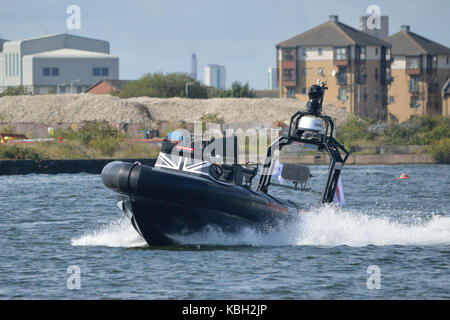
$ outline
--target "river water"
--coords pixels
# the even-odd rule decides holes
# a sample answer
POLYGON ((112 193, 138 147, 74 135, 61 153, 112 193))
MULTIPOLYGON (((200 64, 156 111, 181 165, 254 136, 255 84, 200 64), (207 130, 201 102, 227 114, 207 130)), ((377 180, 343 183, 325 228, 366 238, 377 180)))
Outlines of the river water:
MULTIPOLYGON (((278 231, 266 234, 247 229, 238 234, 228 235, 211 226, 202 232, 186 237, 177 237, 184 244, 170 247, 149 248, 118 210, 114 194, 104 187, 99 175, 80 174, 0 176, 0 299, 327 299, 450 299, 450 165, 412 165, 407 166, 346 166, 342 174, 346 204, 343 208, 319 207, 308 210, 298 221, 278 231), (395 180, 402 173, 408 173, 410 180, 395 180)), ((309 196, 294 191, 274 189, 273 194, 300 202, 311 202, 309 196)), ((311 167, 312 182, 326 173, 326 166, 311 167)))

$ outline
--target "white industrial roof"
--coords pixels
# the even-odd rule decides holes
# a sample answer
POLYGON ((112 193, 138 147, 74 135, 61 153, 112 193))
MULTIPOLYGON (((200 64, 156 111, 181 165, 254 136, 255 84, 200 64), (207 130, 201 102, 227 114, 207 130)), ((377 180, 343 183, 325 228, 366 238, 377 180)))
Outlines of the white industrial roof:
POLYGON ((90 51, 74 49, 66 48, 61 49, 42 52, 34 54, 28 55, 25 56, 40 57, 51 57, 55 58, 62 57, 66 58, 71 57, 77 58, 79 57, 102 58, 114 58, 118 57, 110 54, 108 54, 90 51))

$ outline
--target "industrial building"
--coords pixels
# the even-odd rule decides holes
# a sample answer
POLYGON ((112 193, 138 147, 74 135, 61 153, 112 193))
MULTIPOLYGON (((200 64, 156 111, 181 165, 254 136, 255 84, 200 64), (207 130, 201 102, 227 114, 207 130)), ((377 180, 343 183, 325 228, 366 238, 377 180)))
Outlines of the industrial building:
POLYGON ((0 40, 0 91, 4 90, 9 86, 23 86, 33 94, 62 93, 80 93, 103 79, 119 79, 119 57, 110 54, 110 44, 106 41, 93 39, 67 34, 45 36, 29 39, 12 41, 0 40))
POLYGON ((204 82, 205 80, 205 85, 213 87, 217 89, 226 89, 226 80, 225 67, 220 65, 214 64, 208 64, 205 68, 205 75, 204 82))

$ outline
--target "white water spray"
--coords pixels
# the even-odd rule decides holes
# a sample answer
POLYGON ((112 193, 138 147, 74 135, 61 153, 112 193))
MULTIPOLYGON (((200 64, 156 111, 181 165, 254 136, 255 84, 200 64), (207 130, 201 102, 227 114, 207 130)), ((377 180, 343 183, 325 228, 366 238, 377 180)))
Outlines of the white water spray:
MULTIPOLYGON (((219 227, 209 226, 199 232, 188 235, 171 235, 172 238, 182 244, 222 245, 227 246, 243 245, 260 246, 284 246, 288 245, 335 246, 345 245, 357 247, 372 245, 378 246, 391 245, 427 245, 450 244, 450 217, 435 215, 425 222, 410 224, 392 221, 387 217, 382 217, 346 210, 339 210, 333 207, 324 207, 304 213, 299 220, 278 230, 265 233, 249 228, 245 228, 237 233, 232 234, 224 233, 219 227)), ((79 238, 72 240, 72 245, 83 245, 121 247, 134 247, 145 246, 145 241, 136 233, 128 219, 123 218, 98 230, 86 234, 79 238)))
POLYGON ((136 232, 127 218, 123 217, 118 220, 114 221, 109 224, 98 229, 87 233, 80 237, 71 240, 71 244, 74 246, 97 246, 120 247, 141 247, 147 245, 144 239, 136 232))

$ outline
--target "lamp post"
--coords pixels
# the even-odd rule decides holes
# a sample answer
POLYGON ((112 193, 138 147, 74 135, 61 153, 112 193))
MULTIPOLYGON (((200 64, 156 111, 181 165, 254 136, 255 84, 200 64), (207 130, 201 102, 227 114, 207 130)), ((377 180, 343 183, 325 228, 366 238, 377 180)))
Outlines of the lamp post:
POLYGON ((78 82, 80 82, 80 79, 76 79, 78 80, 71 80, 71 94, 73 94, 73 83, 78 82))
POLYGON ((186 83, 186 98, 189 98, 189 93, 188 89, 189 85, 191 85, 195 83, 193 82, 190 82, 186 83))

